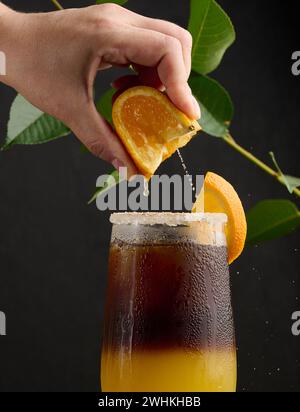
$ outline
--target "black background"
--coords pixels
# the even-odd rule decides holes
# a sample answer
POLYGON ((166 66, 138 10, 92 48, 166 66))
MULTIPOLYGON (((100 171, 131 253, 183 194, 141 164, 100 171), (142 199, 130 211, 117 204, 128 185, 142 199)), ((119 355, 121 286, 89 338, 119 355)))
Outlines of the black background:
MULTIPOLYGON (((106 283, 107 255, 110 236, 109 214, 98 211, 94 205, 88 207, 86 203, 94 189, 97 176, 112 169, 106 163, 80 151, 79 142, 73 137, 66 137, 46 145, 27 147, 16 147, 0 154, 0 309, 7 315, 7 336, 0 336, 0 391, 96 391, 99 386, 99 361, 103 307, 106 283)), ((290 174, 299 175, 299 124, 300 78, 291 75, 291 53, 300 48, 296 17, 296 2, 273 2, 257 0, 224 0, 220 2, 232 19, 237 31, 237 40, 227 53, 221 66, 213 74, 229 91, 235 103, 235 117, 232 127, 232 134, 240 143, 268 162, 268 151, 274 150, 282 168, 290 174)), ((238 387, 239 391, 300 391, 300 337, 294 337, 291 332, 291 313, 300 309, 299 234, 295 234, 246 250, 240 259, 231 266, 233 303, 235 316, 239 360, 238 387)), ((191 171, 197 173, 207 170, 215 171, 231 181, 238 191, 247 210, 259 200, 270 198, 292 198, 285 189, 218 139, 201 134, 182 151, 191 171)), ((127 8, 146 15, 170 20, 183 26, 187 25, 189 1, 173 1, 130 0, 127 8)), ((0 84, 0 140, 4 140, 10 104, 16 94, 12 90, 0 84)), ((54 9, 50 1, 16 1, 5 1, 10 6, 22 11, 44 11, 54 9)), ((101 73, 97 82, 98 95, 107 88, 117 71, 101 73)), ((180 166, 179 160, 174 156, 161 167, 160 172, 177 172, 180 166)), ((89 1, 61 1, 66 8, 89 5, 89 1)))

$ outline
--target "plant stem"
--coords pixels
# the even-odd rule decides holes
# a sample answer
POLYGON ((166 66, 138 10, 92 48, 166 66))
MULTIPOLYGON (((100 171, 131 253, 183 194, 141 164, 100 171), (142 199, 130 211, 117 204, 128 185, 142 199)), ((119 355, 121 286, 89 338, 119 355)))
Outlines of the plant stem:
MULTIPOLYGON (((237 143, 230 134, 227 134, 223 139, 226 143, 245 157, 260 168, 273 177, 280 183, 284 185, 284 182, 280 180, 280 174, 276 171, 267 165, 237 143)), ((293 193, 299 197, 300 197, 300 191, 298 188, 294 188, 293 193)))
POLYGON ((63 8, 60 3, 56 0, 51 0, 53 4, 54 4, 57 9, 62 10, 63 10, 63 8))

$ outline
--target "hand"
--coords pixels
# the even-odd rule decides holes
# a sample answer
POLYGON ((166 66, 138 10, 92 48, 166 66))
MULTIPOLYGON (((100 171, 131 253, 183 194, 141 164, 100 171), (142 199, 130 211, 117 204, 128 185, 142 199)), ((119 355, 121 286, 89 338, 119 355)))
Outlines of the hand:
MULTIPOLYGON (((134 64, 138 69, 145 83, 165 90, 174 104, 192 118, 200 118, 199 106, 193 96, 187 82, 191 68, 191 55, 192 39, 187 31, 169 22, 147 18, 134 13, 114 4, 107 4, 78 9, 71 9, 49 13, 29 14, 17 13, 0 4, 6 13, 0 14, 0 49, 6 53, 7 63, 7 76, 2 76, 3 81, 13 87, 38 108, 59 119, 71 128, 76 135, 93 154, 111 163, 116 167, 127 166, 129 176, 137 172, 135 165, 118 138, 108 124, 98 113, 93 102, 93 84, 98 70, 102 70, 114 66, 134 64)), ((121 79, 118 86, 126 84, 126 79, 121 79)))

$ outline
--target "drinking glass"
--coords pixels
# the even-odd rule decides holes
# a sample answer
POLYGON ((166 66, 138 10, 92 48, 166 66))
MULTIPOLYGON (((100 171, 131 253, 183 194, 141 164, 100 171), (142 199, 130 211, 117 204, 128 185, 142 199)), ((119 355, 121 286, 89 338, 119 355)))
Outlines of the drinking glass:
POLYGON ((226 242, 224 231, 227 219, 225 214, 193 213, 113 213, 110 220, 113 224, 109 260, 109 274, 105 316, 101 368, 101 383, 103 391, 122 392, 229 391, 236 391, 236 354, 226 242))

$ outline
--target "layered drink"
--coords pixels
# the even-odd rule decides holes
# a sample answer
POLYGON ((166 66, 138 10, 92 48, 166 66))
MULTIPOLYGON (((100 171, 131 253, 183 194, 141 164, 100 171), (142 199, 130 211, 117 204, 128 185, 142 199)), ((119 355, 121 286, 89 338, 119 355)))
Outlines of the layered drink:
POLYGON ((236 391, 236 355, 226 243, 224 232, 227 215, 219 214, 189 213, 118 213, 111 216, 113 226, 109 262, 109 273, 101 368, 101 383, 103 391, 147 392, 200 391, 236 391))

